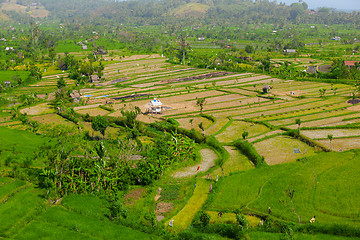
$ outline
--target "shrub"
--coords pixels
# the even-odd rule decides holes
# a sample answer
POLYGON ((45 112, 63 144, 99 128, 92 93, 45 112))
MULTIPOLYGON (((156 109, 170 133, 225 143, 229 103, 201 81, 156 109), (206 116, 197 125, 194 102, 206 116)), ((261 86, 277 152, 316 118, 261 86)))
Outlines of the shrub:
POLYGON ((202 114, 204 113, 200 114, 200 116, 209 120, 214 123, 216 120, 217 119, 213 116, 209 114, 202 114))
POLYGON ((245 229, 247 229, 248 225, 248 223, 245 216, 242 214, 236 214, 236 219, 238 224, 240 225, 245 229))
POLYGON ((205 227, 209 224, 210 220, 210 215, 205 212, 201 212, 200 218, 200 222, 201 222, 203 227, 205 227))
POLYGON ((264 162, 264 157, 259 154, 251 143, 250 143, 247 141, 237 140, 233 142, 233 145, 240 150, 243 154, 249 158, 249 160, 253 162, 256 167, 261 167, 259 166, 267 165, 265 161, 264 162))

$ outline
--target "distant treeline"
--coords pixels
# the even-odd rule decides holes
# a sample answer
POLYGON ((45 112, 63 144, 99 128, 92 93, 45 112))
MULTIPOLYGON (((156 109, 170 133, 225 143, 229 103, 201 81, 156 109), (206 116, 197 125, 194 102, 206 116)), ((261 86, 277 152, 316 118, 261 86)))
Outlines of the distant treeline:
POLYGON ((269 0, 251 1, 253 0, 197 0, 193 1, 185 0, 134 0, 126 1, 104 0, 64 0, 60 1, 52 0, 40 0, 41 4, 50 11, 52 17, 65 19, 75 17, 86 21, 109 20, 113 20, 123 23, 165 25, 175 25, 184 21, 191 24, 239 25, 244 24, 270 23, 282 25, 290 23, 348 24, 350 23, 359 26, 360 20, 358 11, 350 13, 337 11, 327 8, 321 8, 316 11, 310 10, 305 2, 299 3, 294 3, 288 6, 283 3, 270 2, 269 0), (193 4, 191 8, 188 4, 193 4))

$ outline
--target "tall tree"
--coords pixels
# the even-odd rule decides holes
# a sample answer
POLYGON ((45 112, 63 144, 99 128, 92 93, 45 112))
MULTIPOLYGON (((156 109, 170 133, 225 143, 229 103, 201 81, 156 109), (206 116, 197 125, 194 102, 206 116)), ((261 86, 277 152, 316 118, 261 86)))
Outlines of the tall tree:
POLYGON ((105 117, 98 115, 93 119, 92 123, 91 127, 92 125, 93 130, 98 131, 103 135, 103 139, 104 138, 106 129, 107 128, 109 124, 107 119, 105 117))

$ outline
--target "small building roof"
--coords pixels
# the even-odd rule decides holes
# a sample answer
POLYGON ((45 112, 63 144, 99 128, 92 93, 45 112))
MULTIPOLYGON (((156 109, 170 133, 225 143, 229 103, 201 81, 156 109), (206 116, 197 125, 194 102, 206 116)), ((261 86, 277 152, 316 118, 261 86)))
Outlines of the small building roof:
POLYGON ((355 66, 355 63, 360 63, 360 61, 344 61, 344 65, 347 66, 355 66))
POLYGON ((162 106, 162 105, 161 101, 156 98, 154 98, 154 99, 150 101, 150 105, 153 106, 162 106))

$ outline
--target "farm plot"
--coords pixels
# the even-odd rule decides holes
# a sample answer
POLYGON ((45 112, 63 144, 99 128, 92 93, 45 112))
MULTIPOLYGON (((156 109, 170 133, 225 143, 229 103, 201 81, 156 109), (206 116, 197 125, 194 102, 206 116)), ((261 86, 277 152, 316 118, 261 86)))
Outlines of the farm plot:
POLYGON ((220 168, 215 169, 210 175, 215 179, 217 176, 221 176, 224 173, 225 176, 229 176, 230 174, 231 173, 248 170, 248 169, 253 168, 253 165, 245 155, 241 154, 239 150, 231 146, 224 146, 224 147, 229 154, 229 159, 224 163, 223 168, 223 173, 220 168))
POLYGON ((205 118, 199 117, 195 117, 193 118, 183 118, 175 119, 180 123, 180 127, 191 130, 192 128, 196 130, 197 131, 202 132, 202 131, 199 127, 199 125, 201 122, 206 130, 210 125, 211 127, 212 121, 209 120, 205 118))
POLYGON ((354 158, 355 153, 349 152, 344 153, 320 153, 315 156, 307 158, 307 162, 297 162, 273 166, 266 168, 258 168, 243 172, 240 172, 223 179, 221 183, 221 187, 212 201, 209 208, 212 210, 231 210, 242 209, 259 213, 266 214, 269 205, 270 206, 274 217, 295 222, 299 220, 290 207, 293 206, 295 210, 302 218, 304 223, 316 215, 316 221, 320 223, 336 223, 349 224, 353 226, 360 226, 360 221, 356 215, 358 208, 355 201, 359 201, 360 193, 354 189, 359 187, 360 182, 350 183, 359 168, 357 163, 359 156, 354 158), (295 191, 292 200, 292 205, 286 192, 290 189, 295 191), (336 170, 339 170, 343 179, 338 182, 336 170), (317 181, 314 181, 314 171, 317 177, 317 181), (339 194, 335 193, 336 189, 340 189, 339 194), (316 187, 315 192, 314 183, 316 187))
POLYGON ((216 118, 216 122, 207 129, 207 134, 209 135, 213 135, 215 134, 223 128, 229 121, 229 119, 227 118, 216 118))
MULTIPOLYGON (((261 116, 254 114, 248 114, 246 117, 250 118, 254 116, 257 117, 256 120, 269 121, 280 121, 282 119, 286 120, 287 119, 294 118, 302 116, 316 114, 320 112, 321 113, 325 111, 331 111, 340 110, 341 108, 345 108, 345 106, 341 106, 337 105, 342 101, 330 101, 326 102, 322 101, 315 101, 302 104, 296 104, 296 103, 291 106, 284 107, 284 106, 277 108, 269 109, 269 111, 263 112, 261 116)), ((279 122, 278 125, 281 123, 279 122)))
POLYGON ((110 112, 99 107, 96 108, 89 108, 85 109, 77 110, 78 113, 83 114, 89 114, 91 116, 95 116, 99 115, 103 116, 108 114, 110 112))
MULTIPOLYGON (((285 115, 284 119, 276 119, 272 121, 269 121, 269 123, 279 126, 284 126, 294 124, 295 120, 295 119, 300 118, 303 123, 319 120, 324 119, 330 119, 333 117, 337 117, 342 116, 343 118, 347 116, 348 115, 352 115, 355 113, 352 111, 350 111, 346 109, 331 109, 329 105, 329 108, 326 107, 319 109, 315 109, 305 110, 305 108, 302 112, 298 112, 291 114, 289 114, 285 115)), ((337 107, 337 105, 336 105, 332 107, 337 107)))
POLYGON ((17 190, 13 189, 13 193, 9 194, 5 200, 0 206, 0 216, 1 214, 0 223, 0 232, 6 236, 10 236, 15 233, 29 221, 37 215, 41 211, 43 203, 43 199, 39 195, 42 193, 29 184, 23 186, 22 188, 19 186, 17 190))
POLYGON ((50 239, 108 239, 158 239, 157 237, 129 228, 116 224, 104 218, 104 216, 94 216, 90 214, 91 210, 89 209, 74 209, 74 211, 58 206, 56 206, 49 209, 37 219, 29 224, 23 229, 15 235, 15 239, 38 239, 40 235, 50 239))
POLYGON ((216 135, 216 139, 221 142, 226 142, 228 143, 238 139, 242 139, 242 132, 247 131, 249 135, 248 137, 259 135, 270 130, 266 126, 259 124, 250 123, 241 121, 233 121, 224 131, 216 135))
POLYGON ((328 148, 333 150, 334 151, 344 151, 354 149, 359 149, 360 147, 360 137, 353 137, 349 138, 334 138, 331 142, 327 139, 317 140, 316 141, 328 148))
POLYGON ((43 103, 35 106, 33 106, 26 108, 20 110, 20 112, 24 114, 25 112, 28 115, 37 115, 53 113, 54 111, 54 109, 47 103, 43 103))
POLYGON ((332 136, 335 138, 343 137, 360 136, 360 128, 358 129, 327 129, 307 130, 301 130, 301 134, 306 136, 312 139, 327 139, 328 134, 334 135, 332 136))
POLYGON ((31 119, 38 122, 42 124, 48 124, 55 125, 60 124, 68 126, 72 126, 76 125, 72 122, 68 120, 63 118, 57 114, 45 114, 47 115, 43 115, 35 116, 31 117, 31 119))
POLYGON ((297 159, 305 156, 309 156, 314 155, 315 149, 296 139, 290 137, 284 136, 277 136, 272 138, 271 138, 255 143, 254 146, 260 155, 264 156, 265 160, 267 164, 272 165, 289 162, 293 162, 297 159), (306 149, 306 154, 305 152, 306 149))

